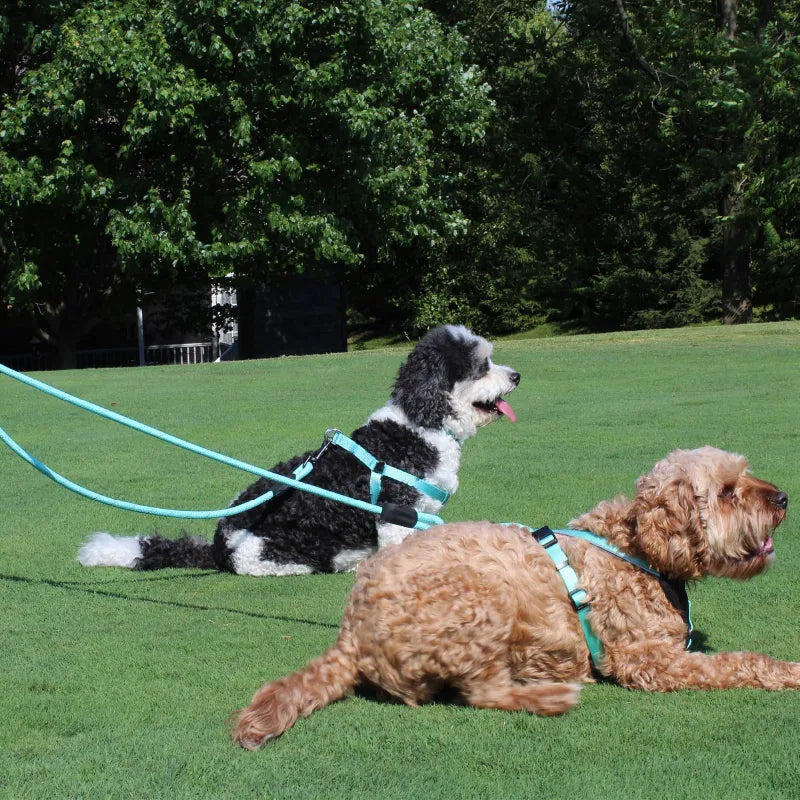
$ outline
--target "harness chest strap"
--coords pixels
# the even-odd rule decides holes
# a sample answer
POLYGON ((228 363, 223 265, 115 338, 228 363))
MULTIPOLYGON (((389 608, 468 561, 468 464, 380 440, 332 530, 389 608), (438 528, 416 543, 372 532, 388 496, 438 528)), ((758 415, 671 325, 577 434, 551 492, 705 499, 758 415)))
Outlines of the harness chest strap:
POLYGON ((554 532, 546 527, 535 530, 528 529, 542 546, 553 561, 567 591, 570 600, 578 616, 593 664, 598 668, 603 656, 603 646, 599 639, 594 632, 588 617, 590 609, 587 592, 579 586, 579 580, 566 555, 560 547, 554 532))
POLYGON ((326 433, 326 439, 352 454, 370 470, 370 497, 373 504, 377 503, 381 487, 381 481, 384 476, 413 488, 443 505, 448 501, 450 493, 439 487, 420 478, 379 460, 357 443, 337 429, 329 429, 326 433))
MULTIPOLYGON (((602 644, 592 629, 589 617, 590 607, 587 594, 579 585, 579 580, 566 555, 559 545, 555 533, 547 526, 534 530, 526 526, 520 526, 530 532, 542 546, 553 562, 564 584, 571 602, 578 616, 590 654, 593 665, 599 669, 604 653, 602 644)), ((688 626, 687 649, 691 646, 691 635, 693 628, 691 617, 691 604, 686 594, 684 582, 680 580, 668 580, 642 560, 626 554, 604 539, 589 532, 569 529, 557 529, 557 533, 582 539, 612 555, 628 562, 658 579, 670 603, 679 610, 688 626)))

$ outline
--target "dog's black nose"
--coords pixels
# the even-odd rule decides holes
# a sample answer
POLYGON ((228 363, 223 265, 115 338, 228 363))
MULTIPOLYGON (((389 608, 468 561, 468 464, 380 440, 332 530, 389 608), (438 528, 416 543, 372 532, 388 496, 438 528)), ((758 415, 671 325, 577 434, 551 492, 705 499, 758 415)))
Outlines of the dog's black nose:
POLYGON ((519 384, 521 378, 521 375, 517 372, 512 372, 510 376, 511 381, 516 385, 520 385, 519 384))
POLYGON ((778 492, 771 497, 771 503, 782 509, 786 509, 788 505, 788 495, 784 492, 778 492))

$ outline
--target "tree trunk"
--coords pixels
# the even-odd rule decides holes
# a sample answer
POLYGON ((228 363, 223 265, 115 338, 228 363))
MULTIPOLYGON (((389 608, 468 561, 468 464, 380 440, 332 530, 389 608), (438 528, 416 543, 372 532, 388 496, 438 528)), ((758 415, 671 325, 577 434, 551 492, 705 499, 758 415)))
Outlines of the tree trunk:
POLYGON ((78 353, 77 340, 69 336, 65 336, 63 330, 56 342, 56 369, 76 369, 78 366, 78 353))
MULTIPOLYGON (((68 298, 65 295, 57 305, 42 303, 37 304, 37 313, 34 317, 39 337, 56 350, 56 369, 73 369, 78 367, 78 342, 97 324, 97 316, 88 310, 89 301, 78 305, 74 296, 68 298)), ((73 295, 73 291, 65 294, 73 295)))
POLYGON ((715 9, 716 13, 718 30, 725 33, 726 37, 731 41, 735 40, 738 20, 738 0, 715 0, 715 9))
MULTIPOLYGON (((752 309, 749 249, 744 232, 736 217, 739 208, 741 187, 737 185, 736 176, 731 176, 731 184, 720 201, 720 212, 724 220, 720 255, 722 279, 723 319, 725 324, 737 324, 752 322, 752 309)), ((732 43, 736 37, 738 18, 738 0, 715 0, 715 6, 718 30, 732 43)))
POLYGON ((724 224, 720 256, 722 277, 723 318, 724 324, 740 324, 752 322, 752 306, 750 276, 749 251, 742 234, 741 227, 733 216, 737 203, 737 197, 732 193, 724 198, 721 211, 726 220, 724 224))

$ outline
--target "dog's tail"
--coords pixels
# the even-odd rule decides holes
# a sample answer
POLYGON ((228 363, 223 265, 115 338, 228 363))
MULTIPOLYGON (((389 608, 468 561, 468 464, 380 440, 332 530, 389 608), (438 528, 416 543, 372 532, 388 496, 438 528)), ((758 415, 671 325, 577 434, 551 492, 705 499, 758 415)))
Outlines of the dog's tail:
POLYGON ((183 536, 177 539, 167 539, 156 534, 145 537, 120 537, 105 533, 94 533, 80 548, 77 559, 84 566, 113 566, 141 570, 153 570, 171 567, 192 567, 208 569, 216 569, 213 543, 200 537, 183 536))
POLYGON ((358 671, 355 653, 344 643, 350 638, 344 633, 336 644, 301 670, 262 686, 256 693, 248 707, 239 712, 232 733, 233 740, 245 748, 255 750, 270 740, 276 738, 293 725, 300 716, 304 717, 349 694, 358 683, 358 671))

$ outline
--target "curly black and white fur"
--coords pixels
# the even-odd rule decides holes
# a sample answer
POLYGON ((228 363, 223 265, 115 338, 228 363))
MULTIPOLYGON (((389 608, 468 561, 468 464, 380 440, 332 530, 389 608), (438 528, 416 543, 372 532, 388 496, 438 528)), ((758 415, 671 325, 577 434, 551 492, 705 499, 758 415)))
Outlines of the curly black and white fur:
MULTIPOLYGON (((119 537, 97 532, 82 547, 77 558, 84 566, 115 566, 146 570, 175 567, 215 568, 254 576, 289 575, 348 571, 382 545, 400 542, 412 529, 384 522, 370 513, 298 490, 288 490, 252 510, 219 521, 213 542, 195 536, 168 540, 156 534, 145 537, 119 537)), ((492 344, 461 326, 445 326, 432 330, 420 340, 398 372, 390 400, 352 434, 352 439, 380 460, 453 493, 457 487, 462 444, 479 428, 504 414, 514 421, 514 413, 502 396, 515 388, 521 378, 517 371, 491 362, 492 344)), ((368 502, 370 471, 351 454, 337 447, 329 447, 305 482, 368 502)), ((436 514, 441 504, 405 485, 384 476, 377 504, 394 503, 413 506, 416 510, 436 514)), ((244 503, 275 487, 262 477, 240 494, 232 503, 244 503)), ((307 459, 307 452, 270 470, 285 476, 307 459)))

